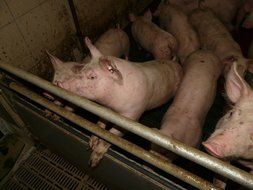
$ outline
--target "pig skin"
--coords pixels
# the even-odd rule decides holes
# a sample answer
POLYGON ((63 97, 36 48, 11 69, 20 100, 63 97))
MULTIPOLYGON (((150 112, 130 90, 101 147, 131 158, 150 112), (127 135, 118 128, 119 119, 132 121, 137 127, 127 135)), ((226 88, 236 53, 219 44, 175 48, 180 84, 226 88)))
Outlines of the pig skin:
MULTIPOLYGON (((109 55, 117 57, 121 57, 123 55, 128 56, 130 43, 127 34, 122 30, 118 27, 118 28, 109 29, 99 37, 95 44, 96 47, 105 55, 109 55)), ((62 62, 58 59, 47 52, 53 65, 55 73, 52 81, 54 84, 58 81, 63 81, 72 73, 71 69, 75 69, 90 61, 90 56, 85 57, 83 61, 81 63, 73 62, 62 62)))
MULTIPOLYGON (((141 63, 136 63, 110 56, 103 56, 96 47, 92 45, 88 38, 86 38, 86 44, 90 50, 92 57, 91 61, 83 66, 79 71, 74 73, 65 81, 58 82, 57 85, 76 94, 97 102, 108 107, 124 116, 134 120, 138 120, 142 113, 146 110, 152 109, 163 104, 171 98, 175 93, 178 87, 182 77, 182 70, 180 65, 174 61, 166 60, 157 60, 141 63)), ((91 166, 96 166, 103 156, 109 147, 107 142, 100 139, 92 148, 93 150, 90 160, 91 166)), ((109 132, 121 136, 124 134, 115 128, 111 128, 109 132)))
POLYGON ((253 110, 253 91, 243 78, 238 74, 238 66, 235 62, 230 69, 228 75, 226 79, 226 91, 227 95, 230 100, 234 105, 232 109, 220 119, 216 126, 216 130, 214 132, 206 141, 202 143, 209 153, 210 153, 216 157, 224 159, 236 159, 244 165, 250 168, 252 173, 253 165, 253 120, 252 116, 253 110))
POLYGON ((167 1, 163 1, 167 4, 174 4, 180 6, 180 7, 186 14, 190 14, 194 9, 201 8, 207 8, 211 9, 214 14, 225 24, 227 28, 231 29, 231 22, 235 17, 237 12, 240 8, 242 6, 243 2, 242 0, 165 0, 167 1))
POLYGON ((157 12, 156 10, 156 15, 159 16, 159 20, 161 28, 162 28, 173 35, 176 39, 178 42, 178 46, 177 55, 179 58, 181 63, 183 64, 186 57, 192 53, 193 52, 200 48, 200 44, 199 39, 196 32, 193 28, 189 21, 187 16, 178 6, 170 4, 167 4, 162 2, 159 6, 157 12))
MULTIPOLYGON (((217 56, 210 51, 204 50, 197 50, 190 55, 185 61, 184 76, 171 105, 165 114, 163 118, 161 127, 160 131, 167 136, 173 138, 193 147, 197 147, 199 145, 202 135, 202 127, 204 123, 206 115, 208 112, 214 100, 216 93, 217 80, 221 72, 221 65, 219 60, 217 56)), ((161 154, 164 154, 170 160, 172 160, 174 155, 155 145, 151 148, 161 154)))
POLYGON ((247 65, 253 60, 249 60, 243 57, 242 52, 239 45, 235 42, 227 29, 211 11, 207 9, 196 9, 190 16, 190 21, 199 34, 201 46, 204 49, 211 50, 219 57, 222 62, 224 66, 224 74, 225 76, 234 60, 237 60, 237 62, 240 75, 243 76, 247 68, 247 65))
POLYGON ((129 15, 130 19, 133 23, 131 28, 132 34, 136 42, 138 42, 140 45, 142 47, 153 55, 155 59, 171 59, 175 54, 177 50, 177 42, 174 36, 158 27, 157 25, 152 22, 152 16, 150 10, 143 15, 144 16, 136 17, 132 14, 129 15))

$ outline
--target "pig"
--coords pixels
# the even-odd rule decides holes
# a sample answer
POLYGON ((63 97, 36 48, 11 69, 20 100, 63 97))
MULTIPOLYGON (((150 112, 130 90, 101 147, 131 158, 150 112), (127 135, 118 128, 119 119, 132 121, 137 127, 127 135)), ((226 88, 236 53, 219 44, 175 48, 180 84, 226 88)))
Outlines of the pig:
POLYGON ((253 28, 253 0, 245 0, 238 12, 237 19, 236 17, 236 22, 237 30, 242 23, 242 27, 249 29, 253 28))
POLYGON ((131 28, 132 34, 136 42, 137 42, 147 51, 151 53, 155 59, 172 59, 175 54, 177 50, 177 42, 174 36, 158 27, 157 25, 152 22, 152 15, 150 11, 147 11, 143 16, 137 17, 132 14, 129 14, 129 19, 133 22, 131 28))
POLYGON ((181 63, 183 64, 186 57, 190 54, 196 50, 200 48, 200 44, 199 39, 196 32, 193 28, 188 19, 187 15, 176 5, 174 5, 162 2, 159 6, 157 10, 154 14, 155 16, 159 16, 159 20, 161 28, 170 33, 175 37, 178 43, 178 47, 177 54, 181 63))
POLYGON ((164 2, 167 3, 175 4, 181 7, 181 8, 186 14, 190 14, 194 9, 201 8, 210 8, 214 13, 228 28, 232 29, 231 26, 231 22, 235 17, 238 10, 241 6, 243 1, 241 0, 194 0, 168 0, 164 2))
POLYGON ((200 39, 201 46, 203 49, 212 50, 220 59, 224 67, 223 75, 226 75, 233 61, 237 60, 238 67, 240 75, 243 76, 247 68, 247 65, 251 63, 253 60, 245 59, 243 55, 239 45, 234 40, 227 29, 211 11, 207 9, 196 9, 190 16, 190 21, 194 27, 197 31, 200 39))
POLYGON ((225 89, 226 89, 227 96, 233 105, 232 109, 225 114, 218 122, 216 126, 216 130, 214 132, 206 141, 202 143, 208 152, 218 158, 227 159, 233 159, 237 160, 246 166, 250 168, 252 173, 253 165, 253 121, 252 117, 253 109, 253 92, 249 85, 246 82, 240 75, 238 71, 238 65, 235 61, 230 69, 226 79, 225 89))
MULTIPOLYGON (((95 44, 96 47, 105 55, 109 55, 117 57, 122 57, 120 56, 124 55, 128 57, 130 42, 129 41, 128 35, 122 30, 118 26, 117 28, 113 28, 108 30, 99 37, 95 44)), ((88 63, 90 60, 90 56, 85 57, 85 59, 81 62, 80 63, 76 62, 64 62, 64 63, 57 58, 52 55, 48 52, 46 53, 48 54, 54 69, 54 74, 52 82, 55 84, 58 81, 64 81, 64 79, 69 77, 69 73, 70 75, 72 73, 71 69, 77 69, 83 65, 81 64, 88 63)))
MULTIPOLYGON (((178 63, 170 60, 155 60, 142 63, 136 63, 111 56, 104 56, 86 37, 85 42, 91 53, 91 61, 78 70, 75 70, 69 78, 64 81, 57 81, 58 86, 85 98, 92 100, 113 110, 126 117, 137 121, 144 111, 160 106, 173 97, 180 83, 182 76, 182 68, 178 63)), ((109 144, 101 139, 99 141, 95 141, 91 146, 93 151, 91 155, 90 162, 91 166, 96 166, 103 156, 109 147, 109 144)), ((121 137, 124 134, 113 126, 110 130, 110 132, 121 137)))
MULTIPOLYGON (((202 135, 202 127, 204 123, 207 114, 210 108, 213 103, 216 93, 217 80, 220 74, 222 69, 219 58, 211 51, 203 50, 197 50, 187 57, 185 61, 186 62, 183 68, 184 76, 171 105, 165 114, 162 121, 160 132, 165 135, 180 141, 190 146, 195 147, 199 146, 202 135)), ((152 145, 152 150, 157 152, 164 156, 171 161, 174 159, 174 155, 173 155, 164 149, 159 147, 155 145, 152 145)))

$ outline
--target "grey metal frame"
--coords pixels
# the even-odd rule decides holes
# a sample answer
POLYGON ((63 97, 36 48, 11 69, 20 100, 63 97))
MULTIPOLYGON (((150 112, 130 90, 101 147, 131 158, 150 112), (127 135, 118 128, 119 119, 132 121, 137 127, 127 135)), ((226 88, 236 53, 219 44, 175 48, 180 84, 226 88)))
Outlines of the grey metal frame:
MULTIPOLYGON (((253 175, 209 155, 196 149, 182 143, 176 140, 170 138, 162 134, 155 130, 149 128, 139 123, 124 117, 110 109, 104 107, 86 99, 76 95, 58 87, 47 81, 40 78, 39 77, 13 66, 0 62, 0 68, 25 80, 49 92, 66 100, 101 117, 119 126, 120 127, 138 135, 171 151, 194 162, 199 164, 242 185, 253 189, 253 175)), ((187 172, 183 177, 189 179, 188 183, 202 189, 209 186, 208 190, 209 188, 214 189, 216 188, 209 185, 205 186, 202 180, 197 179, 197 182, 194 178, 194 175, 187 172), (202 185, 199 186, 200 182, 202 185)), ((104 130, 99 136, 107 140, 116 145, 120 146, 120 143, 123 139, 114 136, 110 134, 105 135, 104 130), (108 139, 107 135, 113 138, 108 139)), ((168 172, 175 166, 171 166, 168 162, 166 165, 160 165, 159 157, 151 159, 153 165, 160 168, 165 166, 167 168, 169 168, 165 170, 168 172)), ((135 156, 141 156, 137 154, 142 154, 148 157, 150 153, 146 155, 142 152, 132 152, 135 156)), ((132 145, 125 149, 130 152, 131 152, 132 145)), ((90 130, 95 133, 94 127, 90 130)), ((71 114, 65 111, 65 115, 71 114)), ((33 92, 30 92, 31 97, 33 92)), ((27 95, 29 98, 29 93, 27 95)))

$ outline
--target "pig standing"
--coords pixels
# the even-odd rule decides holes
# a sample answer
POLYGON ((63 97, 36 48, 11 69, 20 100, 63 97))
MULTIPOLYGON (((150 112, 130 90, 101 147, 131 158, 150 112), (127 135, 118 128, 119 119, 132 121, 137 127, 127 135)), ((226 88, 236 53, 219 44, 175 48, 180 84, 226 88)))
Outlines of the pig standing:
MULTIPOLYGON (((95 45, 104 55, 109 55, 117 57, 121 57, 123 55, 128 56, 129 48, 130 44, 129 39, 126 33, 118 27, 119 28, 111 29, 107 30, 106 32, 102 34, 96 42, 95 45)), ((73 62, 64 62, 64 63, 58 59, 47 52, 49 56, 55 72, 54 71, 54 76, 52 81, 54 84, 58 81, 63 81, 72 73, 71 69, 73 70, 77 69, 82 66, 83 63, 88 63, 90 59, 90 56, 87 56, 81 63, 73 62)))
POLYGON ((238 10, 241 6, 243 1, 241 0, 168 0, 164 2, 167 3, 175 4, 181 7, 181 8, 186 14, 190 14, 194 9, 201 8, 210 8, 214 13, 227 27, 231 29, 231 22, 234 18, 235 17, 238 10))
POLYGON ((155 59, 170 59, 175 55, 177 48, 177 42, 174 36, 158 27, 156 24, 152 23, 152 15, 150 11, 147 11, 144 15, 139 17, 135 17, 133 14, 129 14, 129 17, 132 22, 132 34, 136 42, 138 42, 145 50, 149 52, 153 55, 155 59))
POLYGON ((226 79, 226 84, 225 86, 227 95, 229 99, 234 105, 232 109, 224 116, 220 119, 216 126, 216 130, 203 144, 207 151, 213 155, 219 158, 232 158, 239 159, 241 163, 248 167, 253 171, 253 116, 252 118, 253 110, 253 91, 245 81, 239 74, 237 70, 238 66, 235 62, 230 69, 226 79))
MULTIPOLYGON (((137 121, 144 111, 161 105, 174 95, 181 80, 182 74, 182 70, 179 64, 175 62, 167 60, 161 60, 145 62, 141 64, 131 62, 110 56, 104 56, 86 37, 86 44, 91 53, 91 61, 77 71, 73 72, 71 76, 65 81, 58 81, 57 85, 76 94, 97 102, 108 107, 124 116, 137 121)), ((109 147, 108 143, 100 139, 101 140, 95 142, 94 146, 92 146, 93 151, 90 160, 91 166, 95 166, 103 156, 109 147)), ((123 133, 115 128, 111 128, 110 131, 114 134, 121 136, 123 133)))
POLYGON ((199 49, 200 45, 199 39, 196 32, 193 28, 184 12, 176 5, 174 5, 162 2, 159 6, 155 14, 157 16, 159 16, 160 27, 172 34, 176 39, 178 43, 178 47, 177 54, 179 58, 181 63, 184 63, 185 58, 190 54, 196 50, 199 49))
POLYGON ((227 29, 211 11, 206 9, 196 9, 190 16, 190 20, 193 25, 199 34, 201 46, 203 49, 212 50, 220 59, 225 68, 224 75, 226 75, 227 71, 230 67, 234 60, 237 60, 238 67, 240 75, 243 76, 248 64, 249 60, 243 57, 242 52, 239 45, 235 42, 227 29))
MULTIPOLYGON (((202 134, 202 127, 204 123, 207 114, 214 100, 216 93, 216 88, 217 80, 221 72, 221 65, 218 57, 209 51, 203 50, 197 50, 187 57, 185 61, 184 68, 184 76, 175 96, 174 100, 172 104, 164 116, 163 119, 160 131, 167 136, 174 138, 184 143, 194 147, 198 146, 200 142, 202 134)), ((153 146, 153 149, 163 155, 165 154, 170 161, 173 158, 171 154, 167 154, 167 151, 156 146, 153 146)))

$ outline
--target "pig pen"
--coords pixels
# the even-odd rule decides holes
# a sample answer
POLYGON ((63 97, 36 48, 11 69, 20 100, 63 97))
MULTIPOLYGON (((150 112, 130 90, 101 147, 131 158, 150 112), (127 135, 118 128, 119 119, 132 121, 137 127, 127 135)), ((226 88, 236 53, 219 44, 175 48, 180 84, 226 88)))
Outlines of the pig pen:
MULTIPOLYGON (((160 1, 145 0, 141 1, 130 0, 112 1, 49 0, 39 1, 0 1, 0 125, 0 126, 0 155, 1 173, 0 189, 219 189, 212 184, 212 180, 216 173, 223 175, 229 179, 227 189, 235 189, 243 186, 253 189, 253 178, 250 174, 204 153, 204 149, 200 146, 200 151, 162 135, 152 128, 159 128, 161 120, 171 102, 161 107, 145 112, 138 123, 125 118, 109 109, 87 100, 66 92, 47 82, 51 80, 53 70, 45 51, 46 49, 64 60, 81 60, 87 51, 82 38, 87 35, 94 41, 101 33, 119 23, 129 36, 131 44, 129 60, 141 62, 151 60, 152 56, 138 47, 131 36, 130 28, 127 17, 129 11, 139 14, 148 7, 153 11, 160 1), (88 163, 90 152, 87 148, 90 134, 94 134, 113 144, 99 165, 95 168, 89 168, 88 163), (99 116, 131 132, 127 134, 122 138, 114 136, 100 128, 95 124, 99 116), (172 163, 169 162, 149 151, 151 141, 181 156, 172 163), (65 104, 76 106, 74 114, 68 112, 43 96, 45 91, 60 97, 65 104)), ((225 102, 222 96, 222 86, 220 86, 214 103, 208 114, 204 128, 203 141, 210 135, 219 119, 223 115, 222 110, 225 102)), ((249 45, 247 40, 235 36, 243 45, 243 49, 247 49, 249 45)), ((246 39, 251 34, 247 31, 242 31, 246 39)), ((248 74, 249 82, 252 78, 248 74)))

